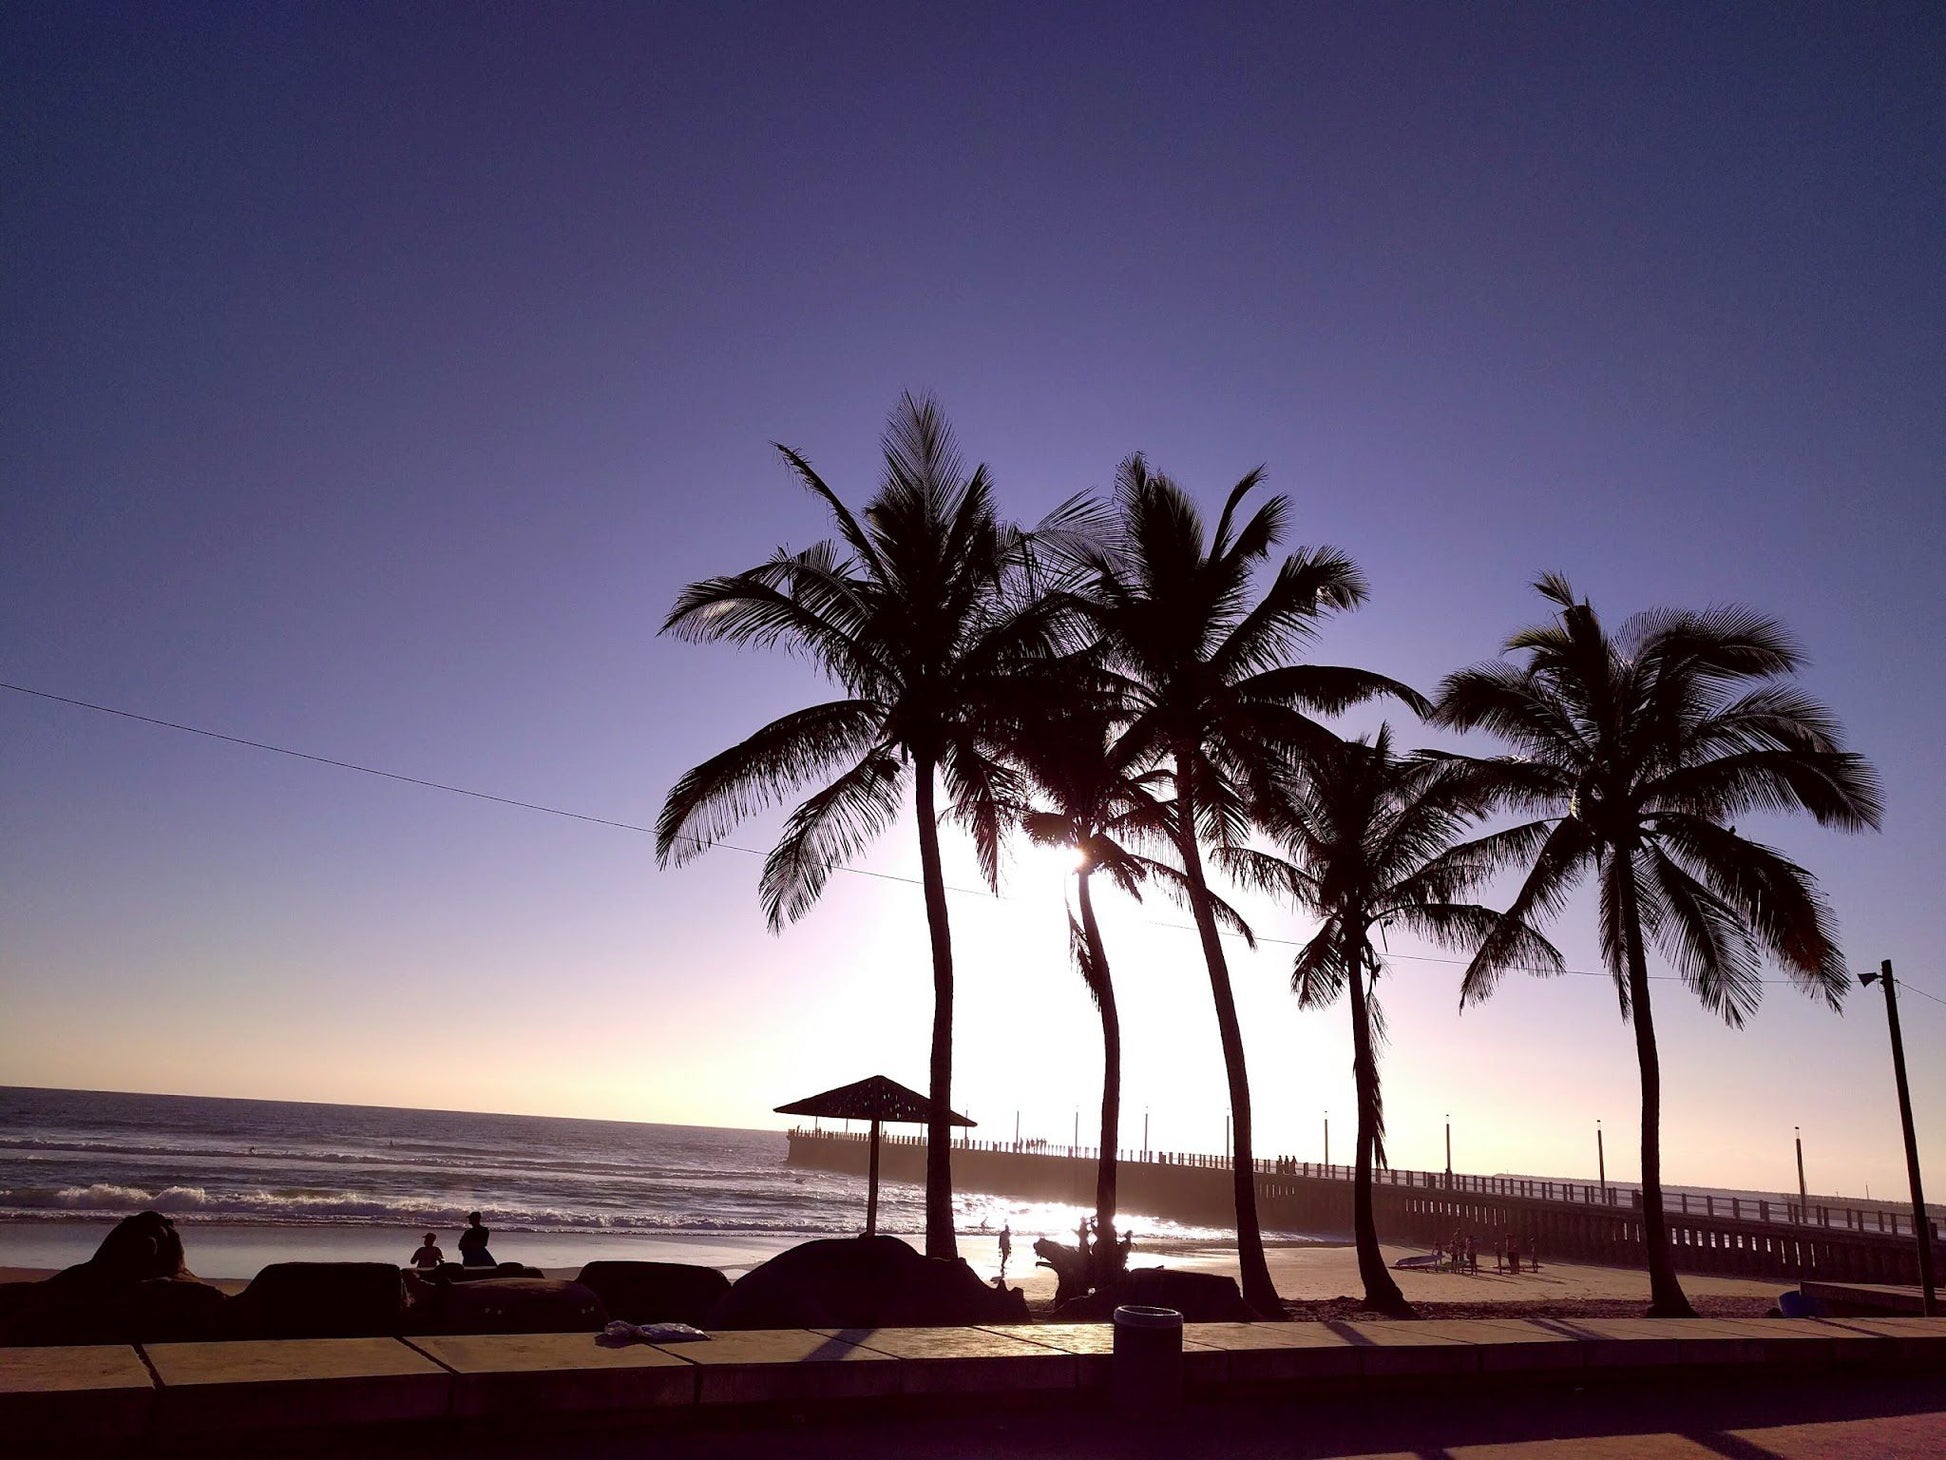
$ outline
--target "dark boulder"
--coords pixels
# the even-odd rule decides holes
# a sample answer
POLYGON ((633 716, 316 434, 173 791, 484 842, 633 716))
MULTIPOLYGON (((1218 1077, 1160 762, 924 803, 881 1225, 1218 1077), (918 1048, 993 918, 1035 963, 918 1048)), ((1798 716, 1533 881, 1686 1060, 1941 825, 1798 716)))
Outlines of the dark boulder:
POLYGON ((1178 1272, 1163 1268, 1145 1268, 1128 1271, 1118 1283, 1058 1306, 1049 1317, 1054 1322, 1101 1322, 1111 1320, 1115 1308, 1124 1304, 1170 1308, 1181 1313, 1186 1322, 1222 1322, 1255 1321, 1262 1317, 1243 1300, 1236 1280, 1216 1274, 1178 1272))
POLYGON ((183 1243, 171 1219, 156 1211, 145 1211, 122 1220, 109 1233, 87 1265, 107 1282, 127 1284, 148 1280, 193 1278, 186 1265, 183 1243))
POLYGON ((220 1290, 195 1278, 186 1267, 182 1242, 169 1218, 150 1210, 123 1220, 109 1233, 93 1257, 38 1283, 16 1285, 0 1315, 0 1345, 50 1345, 189 1341, 219 1337, 225 1326, 228 1300, 220 1290))
POLYGON ((778 1255, 740 1278, 715 1305, 702 1326, 715 1329, 816 1327, 945 1326, 1028 1321, 1024 1293, 988 1287, 965 1262, 926 1258, 898 1238, 876 1236, 808 1242, 778 1255))
POLYGON ((597 1292, 577 1282, 533 1277, 492 1277, 453 1283, 429 1283, 416 1286, 411 1322, 413 1332, 428 1334, 493 1334, 498 1333, 599 1332, 610 1318, 597 1292))
POLYGON ((266 1266, 234 1301, 231 1331, 236 1337, 270 1339, 397 1336, 403 1331, 406 1305, 400 1269, 385 1263, 345 1262, 286 1262, 266 1266))
POLYGON ((731 1289, 730 1281, 719 1271, 703 1266, 642 1261, 596 1261, 583 1266, 576 1280, 599 1295, 610 1317, 637 1323, 677 1322, 701 1326, 714 1305, 731 1289))

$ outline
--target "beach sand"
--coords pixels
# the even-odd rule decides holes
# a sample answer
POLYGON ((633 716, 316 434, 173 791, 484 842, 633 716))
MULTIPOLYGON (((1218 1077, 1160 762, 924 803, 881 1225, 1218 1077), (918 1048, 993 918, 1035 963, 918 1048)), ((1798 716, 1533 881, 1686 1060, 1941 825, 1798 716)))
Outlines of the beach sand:
MULTIPOLYGON (((1546 1263, 1539 1273, 1498 1274, 1488 1265, 1477 1277, 1413 1270, 1393 1272, 1407 1300, 1428 1313, 1456 1316, 1472 1310, 1583 1315, 1639 1311, 1649 1303, 1648 1278, 1643 1270, 1546 1263)), ((574 1277, 582 1261, 613 1257, 716 1265, 732 1277, 802 1239, 787 1237, 594 1241, 580 1235, 508 1233, 495 1239, 496 1254, 544 1268, 551 1276, 574 1277)), ((1361 1289, 1354 1250, 1346 1245, 1308 1242, 1269 1244, 1266 1257, 1279 1292, 1300 1316, 1353 1316, 1361 1289)), ((261 1266, 292 1257, 290 1228, 195 1226, 183 1229, 190 1268, 229 1291, 238 1291, 261 1266)), ((413 1244, 388 1230, 344 1228, 303 1230, 301 1255, 309 1260, 402 1260, 413 1244)), ((1700 1309, 1720 1314, 1767 1312, 1790 1282, 1685 1274, 1682 1286, 1700 1309)), ((1131 1264, 1238 1276, 1234 1244, 1138 1243, 1131 1264)), ((1052 1271, 1035 1265, 1031 1234, 1017 1237, 1005 1280, 1023 1291, 1037 1312, 1051 1305, 1057 1287, 1052 1271)), ((959 1252, 985 1281, 999 1275, 998 1235, 968 1232, 958 1238, 959 1252)), ((0 1282, 33 1280, 50 1275, 63 1259, 82 1261, 97 1238, 74 1244, 79 1255, 0 1267, 0 1282)), ((1385 1246, 1387 1264, 1418 1249, 1385 1246)))
MULTIPOLYGON (((1409 1303, 1446 1314, 1465 1308, 1543 1310, 1577 1315, 1646 1309, 1650 1297, 1646 1271, 1545 1262, 1539 1273, 1496 1274, 1489 1261, 1478 1276, 1411 1270, 1392 1273, 1409 1303)), ((1362 1296, 1355 1251, 1348 1245, 1306 1243, 1268 1246, 1265 1254, 1278 1291, 1292 1306, 1303 1309, 1362 1296)), ((1686 1274, 1681 1283, 1693 1302, 1717 1312, 1765 1313, 1793 1283, 1686 1274)), ((1139 1245, 1130 1264, 1239 1276, 1234 1244, 1184 1244, 1146 1249, 1139 1245)), ((1036 1268, 1030 1242, 1017 1243, 1008 1270, 1008 1285, 1022 1288, 1035 1306, 1052 1301, 1056 1284, 1050 1269, 1036 1268)), ((985 1234, 961 1236, 959 1251, 985 1279, 998 1273, 997 1239, 985 1234)), ((1389 1264, 1421 1249, 1386 1245, 1382 1249, 1389 1264)))

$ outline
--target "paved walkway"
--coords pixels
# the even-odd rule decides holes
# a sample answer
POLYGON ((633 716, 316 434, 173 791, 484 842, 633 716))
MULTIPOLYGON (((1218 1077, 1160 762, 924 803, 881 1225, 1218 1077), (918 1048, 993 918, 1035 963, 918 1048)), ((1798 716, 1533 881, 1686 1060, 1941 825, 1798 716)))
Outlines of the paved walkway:
POLYGON ((785 1419, 743 1429, 622 1435, 474 1438, 367 1451, 379 1460, 410 1454, 437 1460, 519 1460, 547 1454, 606 1460, 654 1456, 674 1460, 746 1460, 785 1455, 812 1460, 946 1460, 973 1456, 1091 1460, 1218 1460, 1664 1460, 1933 1460, 1946 1453, 1946 1376, 1670 1386, 1628 1385, 1593 1389, 1393 1395, 1382 1399, 1237 1400, 1190 1406, 1175 1422, 1131 1425, 1099 1412, 1036 1409, 968 1412, 925 1418, 785 1419))

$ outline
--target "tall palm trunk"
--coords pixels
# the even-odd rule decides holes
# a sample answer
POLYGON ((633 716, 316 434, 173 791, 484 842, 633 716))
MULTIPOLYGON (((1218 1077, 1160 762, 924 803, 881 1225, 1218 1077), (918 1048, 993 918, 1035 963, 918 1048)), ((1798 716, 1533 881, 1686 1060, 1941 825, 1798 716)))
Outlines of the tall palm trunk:
POLYGON ((1631 1014, 1640 1071, 1642 1103, 1641 1146, 1642 1226, 1651 1290, 1650 1317, 1692 1317, 1696 1316, 1678 1281, 1667 1229, 1660 1171, 1660 1075, 1641 922, 1636 895, 1632 852, 1622 852, 1618 880, 1619 907, 1627 955, 1631 1014))
POLYGON ((1232 1164, 1241 1291, 1246 1302, 1268 1319, 1287 1316, 1268 1270, 1257 1210, 1248 1082, 1244 1048, 1229 975, 1200 856, 1190 781, 1191 754, 1180 748, 1176 754, 1177 823, 1176 837, 1189 891, 1189 898, 1209 974, 1227 1076, 1232 1118, 1232 1164))
POLYGON ((1096 1251, 1113 1254, 1116 1237, 1114 1224, 1117 1204, 1117 1164, 1121 1071, 1121 1041, 1118 1014, 1110 971, 1091 899, 1091 872, 1085 868, 1078 875, 1078 897, 1082 928, 1094 974, 1091 981, 1101 1019, 1104 1050, 1104 1064, 1096 1200, 1096 1251))
POLYGON ((930 1063, 930 1111, 926 1168, 926 1256, 951 1260, 957 1258, 952 1203, 950 1100, 951 1096, 954 977, 947 908, 935 810, 934 762, 929 755, 915 757, 915 794, 924 897, 927 911, 933 964, 935 1004, 930 1063))
POLYGON ((1374 1156, 1380 1119, 1379 1082, 1365 987, 1365 952, 1360 938, 1347 933, 1345 957, 1352 1025, 1357 1113, 1354 1178, 1354 1242, 1367 1307, 1399 1315, 1414 1316, 1385 1263, 1376 1234, 1373 1191, 1374 1156))

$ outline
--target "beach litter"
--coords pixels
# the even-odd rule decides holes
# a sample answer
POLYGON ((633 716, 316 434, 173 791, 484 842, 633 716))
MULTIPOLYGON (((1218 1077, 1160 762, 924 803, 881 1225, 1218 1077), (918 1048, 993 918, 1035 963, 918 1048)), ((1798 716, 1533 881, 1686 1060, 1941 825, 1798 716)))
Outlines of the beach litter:
POLYGON ((664 1322, 639 1325, 623 1320, 611 1320, 596 1337, 597 1344, 606 1347, 622 1347, 634 1343, 656 1344, 678 1342, 709 1341, 710 1335, 690 1325, 677 1322, 664 1322))

